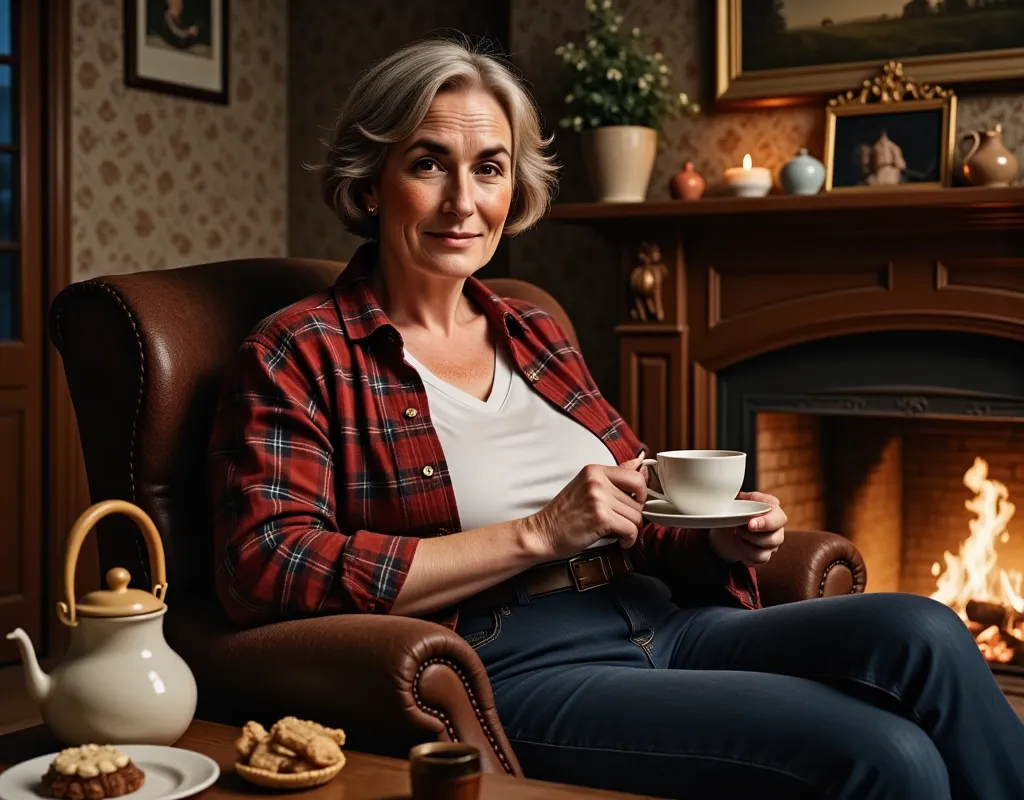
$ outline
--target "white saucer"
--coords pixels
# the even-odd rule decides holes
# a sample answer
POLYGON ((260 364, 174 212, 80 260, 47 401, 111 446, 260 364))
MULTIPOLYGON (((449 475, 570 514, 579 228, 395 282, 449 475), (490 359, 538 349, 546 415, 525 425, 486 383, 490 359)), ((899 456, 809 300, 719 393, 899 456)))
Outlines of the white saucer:
POLYGON ((771 510, 770 504, 746 500, 733 500, 725 513, 716 515, 681 515, 670 503, 660 500, 651 500, 645 503, 643 514, 649 520, 668 527, 687 528, 720 528, 744 525, 752 518, 763 514, 771 510))
MULTIPOLYGON (((217 763, 205 755, 185 749, 152 745, 115 745, 131 758, 135 765, 145 773, 144 785, 137 791, 123 796, 128 800, 179 800, 193 796, 214 783, 221 773, 217 763)), ((56 752, 22 762, 0 774, 0 797, 4 800, 38 800, 51 797, 40 781, 57 755, 56 752)))

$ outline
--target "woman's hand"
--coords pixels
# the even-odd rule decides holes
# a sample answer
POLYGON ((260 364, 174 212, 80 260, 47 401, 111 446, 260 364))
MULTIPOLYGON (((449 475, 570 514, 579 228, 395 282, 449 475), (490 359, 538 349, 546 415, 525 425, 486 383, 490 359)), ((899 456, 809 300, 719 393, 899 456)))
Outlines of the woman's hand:
POLYGON ((787 517, 776 497, 758 492, 739 492, 738 499, 767 503, 771 505, 771 510, 764 514, 749 520, 746 526, 740 527, 713 529, 710 532, 710 546, 718 557, 730 564, 740 562, 747 566, 757 566, 768 562, 776 550, 784 543, 784 527, 787 521, 787 517))
POLYGON ((647 490, 644 473, 636 471, 640 463, 639 457, 616 467, 588 465, 546 506, 526 520, 527 526, 534 536, 542 558, 555 559, 575 556, 601 538, 611 535, 619 537, 619 544, 626 549, 634 544, 643 521, 641 513, 647 490))

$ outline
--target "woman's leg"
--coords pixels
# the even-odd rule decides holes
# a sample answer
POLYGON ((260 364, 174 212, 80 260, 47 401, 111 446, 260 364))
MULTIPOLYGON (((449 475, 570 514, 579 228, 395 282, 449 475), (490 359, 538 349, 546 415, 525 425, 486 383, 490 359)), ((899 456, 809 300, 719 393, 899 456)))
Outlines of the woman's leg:
POLYGON ((581 665, 548 669, 494 687, 498 711, 512 745, 528 777, 671 798, 713 797, 719 800, 777 797, 789 800, 942 800, 951 796, 941 756, 924 732, 911 722, 815 682, 792 677, 745 672, 662 670, 624 667, 581 665))
POLYGON ((660 582, 637 576, 617 584, 615 591, 569 592, 459 620, 459 632, 474 646, 488 670, 500 717, 527 776, 662 796, 821 798, 948 798, 948 781, 941 758, 928 737, 915 724, 815 682, 785 676, 736 672, 656 669, 659 642, 680 641, 688 634, 682 621, 702 612, 682 611, 668 601, 668 590, 660 582))
POLYGON ((716 608, 677 612, 677 632, 654 642, 657 664, 685 670, 751 670, 808 679, 841 689, 844 693, 910 720, 931 738, 947 767, 953 797, 995 800, 1024 797, 1024 726, 1004 697, 965 625, 949 608, 927 598, 906 594, 870 594, 794 603, 753 612, 716 608))

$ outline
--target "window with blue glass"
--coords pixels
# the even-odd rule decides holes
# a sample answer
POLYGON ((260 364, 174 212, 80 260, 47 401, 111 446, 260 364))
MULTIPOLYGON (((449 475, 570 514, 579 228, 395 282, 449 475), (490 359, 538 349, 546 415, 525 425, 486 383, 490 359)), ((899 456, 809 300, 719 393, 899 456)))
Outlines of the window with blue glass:
POLYGON ((17 224, 17 177, 18 151, 14 133, 17 129, 15 80, 17 72, 16 54, 12 52, 12 5, 10 0, 0 0, 0 341, 19 337, 18 315, 20 304, 18 235, 17 224))

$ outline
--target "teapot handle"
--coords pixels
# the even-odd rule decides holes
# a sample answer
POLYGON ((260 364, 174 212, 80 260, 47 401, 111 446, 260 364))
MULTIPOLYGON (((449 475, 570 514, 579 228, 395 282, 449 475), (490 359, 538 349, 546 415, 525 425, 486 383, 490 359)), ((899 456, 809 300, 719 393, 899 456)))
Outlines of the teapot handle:
POLYGON ((152 593, 161 600, 165 600, 167 588, 165 556, 161 538, 151 518, 138 506, 123 500, 108 500, 97 503, 85 510, 72 527, 68 537, 64 568, 64 585, 66 601, 58 601, 57 610, 62 622, 70 626, 76 626, 75 573, 81 547, 87 535, 100 520, 108 515, 120 513, 129 517, 138 525, 146 540, 149 560, 153 575, 152 593))
POLYGON ((973 138, 974 143, 969 152, 963 157, 963 163, 966 164, 973 156, 981 146, 981 135, 976 131, 972 131, 965 134, 961 137, 961 144, 969 139, 973 138))

